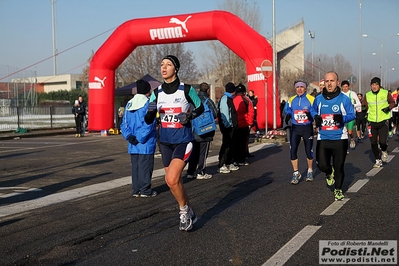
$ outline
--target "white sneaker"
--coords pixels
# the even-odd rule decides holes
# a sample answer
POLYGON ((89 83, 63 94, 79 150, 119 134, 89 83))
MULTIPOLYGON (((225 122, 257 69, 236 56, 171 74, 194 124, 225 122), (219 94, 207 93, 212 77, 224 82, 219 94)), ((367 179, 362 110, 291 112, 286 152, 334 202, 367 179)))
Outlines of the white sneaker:
POLYGON ((382 165, 382 160, 380 159, 376 159, 376 161, 374 165, 373 164, 373 168, 380 168, 382 165))
POLYGON ((212 175, 211 174, 203 173, 204 174, 198 173, 196 179, 208 179, 212 178, 212 175))
POLYGON ((350 144, 350 148, 353 149, 356 147, 356 143, 354 139, 351 139, 350 144))
POLYGON ((234 165, 235 164, 230 164, 228 167, 228 168, 230 171, 234 171, 239 170, 239 167, 234 165))
POLYGON ((220 173, 227 174, 225 173, 230 173, 230 172, 229 168, 225 165, 224 165, 218 169, 218 172, 220 173))
POLYGON ((387 162, 388 160, 388 155, 387 151, 382 151, 382 153, 381 158, 382 162, 387 162))

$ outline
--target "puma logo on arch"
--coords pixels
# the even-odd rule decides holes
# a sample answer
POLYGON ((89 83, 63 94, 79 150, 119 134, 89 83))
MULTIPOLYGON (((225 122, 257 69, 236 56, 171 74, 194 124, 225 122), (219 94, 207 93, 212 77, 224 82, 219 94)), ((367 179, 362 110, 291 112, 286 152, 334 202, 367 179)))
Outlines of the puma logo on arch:
POLYGON ((187 34, 188 32, 188 30, 186 26, 186 22, 192 17, 191 15, 189 16, 183 21, 180 20, 176 18, 172 17, 169 22, 170 23, 174 23, 180 25, 186 32, 187 34))

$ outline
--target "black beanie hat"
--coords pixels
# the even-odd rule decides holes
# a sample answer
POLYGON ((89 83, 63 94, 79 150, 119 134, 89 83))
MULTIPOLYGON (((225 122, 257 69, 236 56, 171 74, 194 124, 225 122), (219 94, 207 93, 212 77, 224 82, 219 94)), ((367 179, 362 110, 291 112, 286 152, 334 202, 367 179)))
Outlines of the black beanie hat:
POLYGON ((136 81, 137 90, 137 94, 148 94, 146 93, 150 92, 151 88, 150 84, 146 81, 141 79, 136 81))
POLYGON ((232 93, 236 91, 236 89, 235 85, 231 82, 227 83, 225 86, 226 92, 232 93))
POLYGON ((243 84, 239 83, 240 84, 236 87, 236 91, 238 92, 245 93, 246 92, 246 88, 243 84))
POLYGON ((381 86, 381 79, 377 77, 375 77, 371 79, 371 81, 370 85, 372 85, 374 83, 379 84, 377 85, 381 86))
POLYGON ((162 62, 165 58, 166 59, 170 60, 173 64, 176 70, 176 74, 179 71, 180 67, 180 63, 177 57, 173 55, 169 55, 165 56, 162 60, 162 62))
POLYGON ((350 85, 349 81, 345 80, 344 79, 341 83, 341 88, 344 84, 345 85, 351 86, 350 85))

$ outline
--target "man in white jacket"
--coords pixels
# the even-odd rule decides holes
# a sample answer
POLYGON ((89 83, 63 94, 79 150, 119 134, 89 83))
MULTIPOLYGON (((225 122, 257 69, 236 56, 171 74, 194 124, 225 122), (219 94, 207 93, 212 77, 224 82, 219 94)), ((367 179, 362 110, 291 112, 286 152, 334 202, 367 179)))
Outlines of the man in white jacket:
MULTIPOLYGON (((344 94, 350 98, 355 110, 360 112, 361 108, 361 103, 359 99, 358 98, 356 93, 349 89, 350 85, 350 83, 346 80, 342 80, 341 85, 342 93, 344 94)), ((353 121, 348 122, 346 126, 347 126, 348 134, 350 137, 350 144, 350 148, 355 148, 356 144, 354 137, 353 130, 355 122, 355 120, 351 120, 353 121)), ((348 148, 347 154, 349 154, 349 150, 348 148)))

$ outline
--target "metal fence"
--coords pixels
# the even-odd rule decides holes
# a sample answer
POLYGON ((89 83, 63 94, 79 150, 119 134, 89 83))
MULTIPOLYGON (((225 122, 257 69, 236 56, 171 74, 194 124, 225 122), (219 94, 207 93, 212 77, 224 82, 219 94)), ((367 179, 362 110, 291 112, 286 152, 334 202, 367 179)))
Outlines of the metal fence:
POLYGON ((75 122, 71 107, 56 107, 52 106, 38 107, 18 107, 0 106, 0 131, 14 131, 19 128, 23 128, 28 130, 33 129, 50 129, 70 127, 75 127, 75 122))

